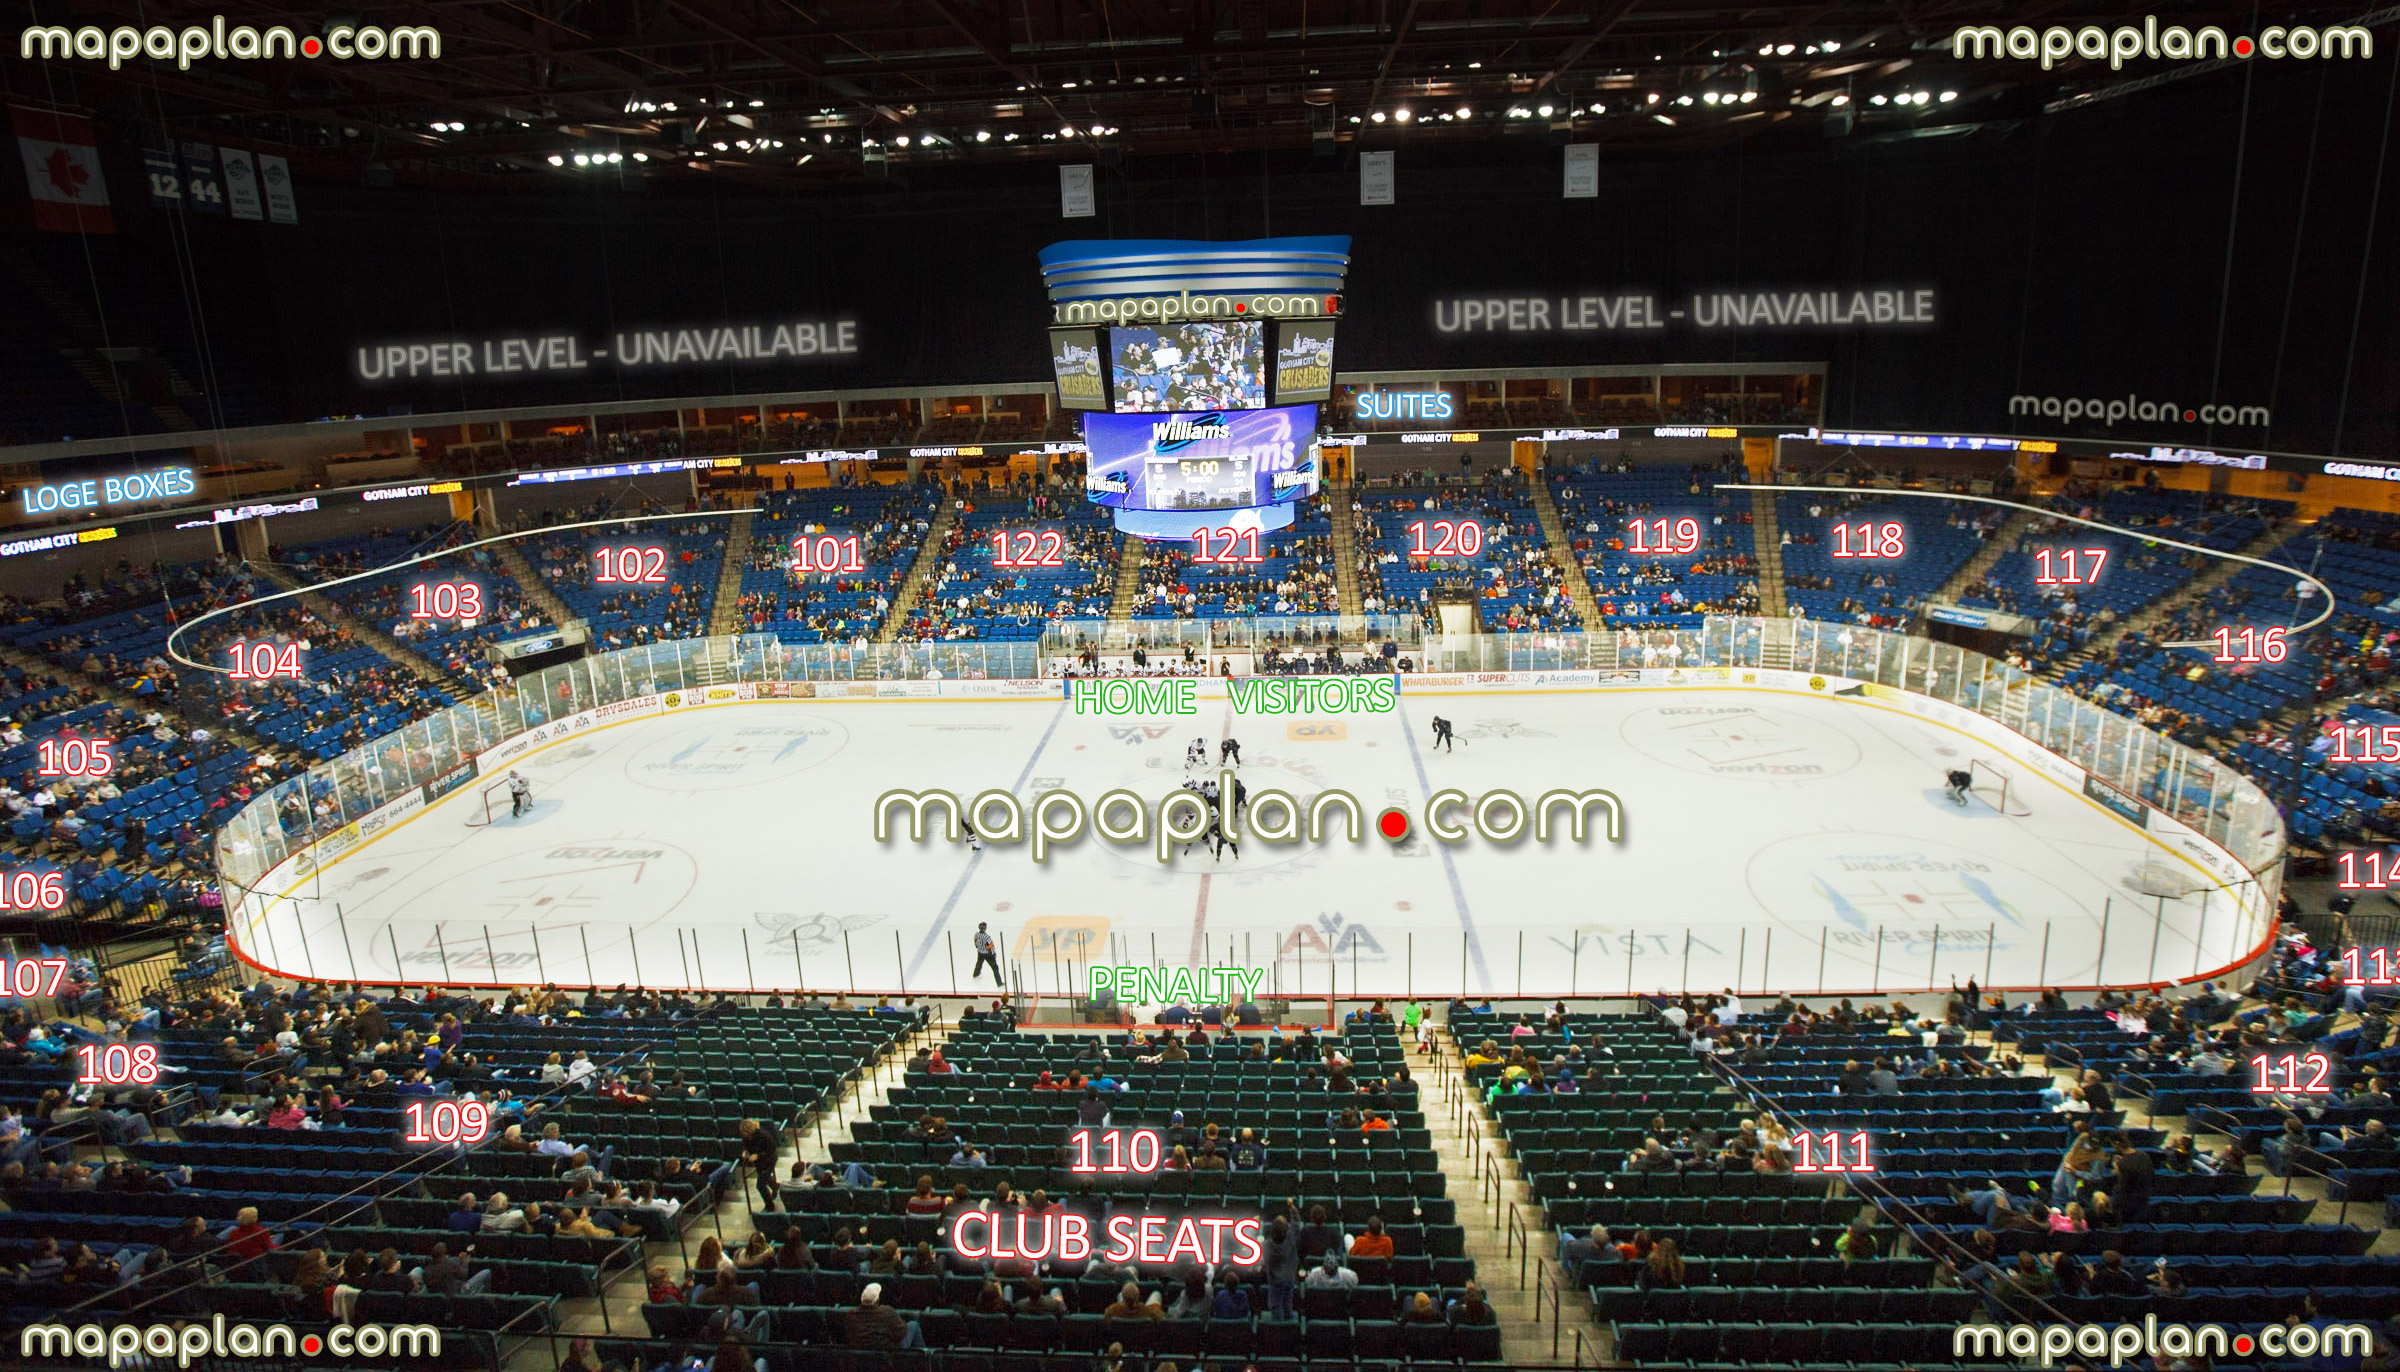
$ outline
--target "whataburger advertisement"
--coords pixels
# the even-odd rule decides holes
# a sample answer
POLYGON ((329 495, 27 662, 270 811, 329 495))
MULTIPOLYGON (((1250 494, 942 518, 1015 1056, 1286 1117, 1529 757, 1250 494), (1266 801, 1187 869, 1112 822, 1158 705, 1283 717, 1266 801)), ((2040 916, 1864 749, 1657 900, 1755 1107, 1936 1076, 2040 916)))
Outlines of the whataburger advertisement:
POLYGON ((1094 504, 1134 511, 1255 506, 1315 493, 1316 483, 1308 452, 1316 415, 1314 404, 1256 410, 1192 414, 1088 414, 1083 421, 1089 456, 1086 497, 1094 504), (1277 482, 1277 473, 1306 473, 1306 480, 1277 482), (1228 486, 1247 477, 1246 494, 1228 486))

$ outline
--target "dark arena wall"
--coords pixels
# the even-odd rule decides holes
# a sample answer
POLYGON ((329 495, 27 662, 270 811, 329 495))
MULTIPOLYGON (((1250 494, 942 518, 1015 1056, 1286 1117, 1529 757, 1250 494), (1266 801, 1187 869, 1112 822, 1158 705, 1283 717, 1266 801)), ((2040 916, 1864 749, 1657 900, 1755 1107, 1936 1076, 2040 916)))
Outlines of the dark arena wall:
MULTIPOLYGON (((1230 238, 1273 233, 1351 233, 1356 241, 1341 344, 1344 371, 1595 363, 1823 361, 1831 365, 1825 421, 1836 426, 2098 435, 2319 453, 2385 452, 2399 436, 2386 397, 2400 374, 2400 299, 2389 259, 2367 253, 2388 72, 2361 63, 2249 65, 2246 88, 2201 80, 2032 120, 1686 154, 1604 151, 1599 199, 1562 200, 1559 147, 1514 139, 1461 151, 1400 142, 1396 207, 1358 206, 1356 158, 1312 160, 1303 153, 1143 160, 1100 170, 1097 219, 1062 221, 1051 167, 925 169, 872 188, 789 196, 724 183, 652 195, 607 186, 491 195, 324 180, 300 163, 301 224, 268 227, 194 215, 185 226, 207 341, 221 372, 248 377, 292 418, 772 390, 1036 380, 1046 375, 1036 248, 1063 236, 1230 238), (574 333, 587 352, 624 331, 853 321, 855 353, 708 364, 485 373, 484 343, 574 333), (1860 290, 1931 300, 1932 323, 1704 327, 1718 297, 1838 292, 1837 312, 1860 290), (2011 411, 2011 396, 2102 400, 2255 407, 2240 423, 2115 423, 2011 411), (470 343, 474 376, 362 381, 358 349, 432 340, 470 343), (1588 320, 1618 319, 1626 295, 1649 297, 1658 328, 1565 328, 1563 298, 1598 297, 1588 320), (1488 327, 1453 328, 1460 300, 1547 302, 1488 327)), ((121 232, 88 240, 116 309, 145 311, 176 338, 192 334, 166 216, 139 200, 138 129, 102 134, 121 232)), ((84 262, 66 235, 17 237, 53 277, 80 286, 84 262)))

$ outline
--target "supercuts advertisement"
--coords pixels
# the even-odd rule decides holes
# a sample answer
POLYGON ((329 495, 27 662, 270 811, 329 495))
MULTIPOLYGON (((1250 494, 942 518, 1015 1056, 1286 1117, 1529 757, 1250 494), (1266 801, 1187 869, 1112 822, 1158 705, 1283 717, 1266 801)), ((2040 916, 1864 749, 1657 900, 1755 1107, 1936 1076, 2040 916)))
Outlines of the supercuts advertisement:
POLYGON ((1240 509, 1315 493, 1309 447, 1318 412, 1313 404, 1246 411, 1158 414, 1087 414, 1082 419, 1089 454, 1085 495, 1092 503, 1116 509, 1169 511, 1240 509), (1300 485, 1291 474, 1310 473, 1300 485))

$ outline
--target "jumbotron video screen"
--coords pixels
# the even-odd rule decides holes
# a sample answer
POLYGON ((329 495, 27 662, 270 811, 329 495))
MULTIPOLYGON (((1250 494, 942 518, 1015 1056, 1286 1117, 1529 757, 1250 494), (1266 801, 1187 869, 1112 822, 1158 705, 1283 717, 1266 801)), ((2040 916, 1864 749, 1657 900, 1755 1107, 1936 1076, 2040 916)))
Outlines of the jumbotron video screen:
POLYGON ((2380 8, 1459 3, 456 5, 369 0, 330 9, 29 5, 4 75, 16 170, 0 180, 0 1372, 1970 1372, 2391 1372, 2400 1362, 2400 252, 2400 23, 2380 8))

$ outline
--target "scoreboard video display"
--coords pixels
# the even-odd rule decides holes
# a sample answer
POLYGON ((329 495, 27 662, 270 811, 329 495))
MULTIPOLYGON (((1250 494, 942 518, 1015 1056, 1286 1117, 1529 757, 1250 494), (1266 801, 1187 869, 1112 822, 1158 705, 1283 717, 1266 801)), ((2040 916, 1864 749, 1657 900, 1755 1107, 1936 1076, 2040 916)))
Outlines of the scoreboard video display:
MULTIPOLYGON (((1290 502, 1317 493, 1316 408, 1305 405, 1246 411, 1216 411, 1167 414, 1090 414, 1084 421, 1088 458, 1086 499, 1122 513, 1281 509, 1260 519, 1267 528, 1288 524, 1290 502)), ((1175 524, 1174 536, 1188 536, 1189 524, 1175 524)))

